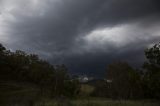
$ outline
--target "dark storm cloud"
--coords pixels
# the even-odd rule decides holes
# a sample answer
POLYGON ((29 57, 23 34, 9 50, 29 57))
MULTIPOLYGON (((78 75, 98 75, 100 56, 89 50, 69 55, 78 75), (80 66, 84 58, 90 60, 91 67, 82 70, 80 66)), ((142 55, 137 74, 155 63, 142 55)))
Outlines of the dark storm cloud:
MULTIPOLYGON (((89 72, 97 70, 101 67, 105 67, 105 65, 113 60, 119 59, 128 61, 129 57, 133 56, 137 57, 139 56, 143 56, 143 52, 144 48, 151 44, 155 42, 159 39, 160 35, 159 31, 160 19, 159 21, 160 13, 160 4, 159 0, 93 0, 47 0, 43 1, 37 0, 2 0, 0 3, 0 29, 1 27, 0 36, 0 41, 6 45, 13 50, 17 49, 21 49, 33 53, 37 53, 43 58, 47 59, 53 63, 62 63, 66 64, 70 67, 74 67, 70 70, 78 72, 80 71, 89 72), (130 54, 135 51, 137 53, 130 54), (113 53, 116 51, 118 53, 113 53)), ((143 59, 133 58, 135 62, 132 64, 137 64, 142 63, 143 59)))
POLYGON ((107 68, 107 64, 109 64, 116 61, 125 61, 127 62, 135 68, 138 68, 142 66, 142 64, 144 61, 145 60, 144 51, 146 47, 146 44, 151 44, 159 41, 159 37, 155 37, 155 38, 145 41, 146 40, 141 41, 137 41, 136 44, 128 45, 127 45, 123 47, 118 49, 119 48, 113 48, 113 46, 108 47, 110 51, 110 52, 107 53, 103 51, 104 52, 99 51, 93 52, 88 52, 82 55, 72 55, 66 58, 65 63, 67 63, 68 66, 71 70, 72 68, 73 74, 75 70, 77 70, 76 73, 80 73, 85 74, 87 73, 88 75, 95 76, 104 76, 104 74, 107 68))

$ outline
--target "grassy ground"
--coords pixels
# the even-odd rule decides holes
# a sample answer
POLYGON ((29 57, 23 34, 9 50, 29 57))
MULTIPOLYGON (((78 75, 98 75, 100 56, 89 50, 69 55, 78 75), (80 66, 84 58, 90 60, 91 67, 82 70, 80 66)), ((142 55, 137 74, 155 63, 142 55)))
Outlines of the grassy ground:
POLYGON ((123 101, 125 100, 120 101, 116 101, 104 99, 100 99, 96 98, 98 99, 91 99, 81 100, 83 99, 74 100, 68 101, 70 100, 60 101, 54 101, 54 100, 41 103, 36 104, 36 106, 42 106, 43 103, 43 106, 159 106, 160 104, 157 103, 159 102, 143 101, 123 101))
POLYGON ((29 101, 37 100, 38 98, 37 93, 38 95, 39 90, 36 86, 28 84, 11 82, 0 82, 0 106, 15 106, 12 104, 28 104, 28 100, 29 101))
POLYGON ((14 83, 12 82, 8 83, 4 82, 6 83, 0 83, 0 106, 160 106, 157 101, 146 100, 140 101, 123 101, 125 100, 119 101, 111 100, 104 98, 89 98, 88 96, 94 88, 92 86, 86 85, 82 85, 81 88, 82 92, 86 94, 87 95, 83 95, 80 97, 82 98, 69 100, 69 99, 63 97, 55 99, 48 99, 45 97, 41 98, 38 94, 39 94, 39 90, 36 86, 28 84, 14 83))
POLYGON ((94 91, 94 87, 90 85, 86 84, 81 84, 80 93, 79 95, 82 96, 88 96, 94 91))

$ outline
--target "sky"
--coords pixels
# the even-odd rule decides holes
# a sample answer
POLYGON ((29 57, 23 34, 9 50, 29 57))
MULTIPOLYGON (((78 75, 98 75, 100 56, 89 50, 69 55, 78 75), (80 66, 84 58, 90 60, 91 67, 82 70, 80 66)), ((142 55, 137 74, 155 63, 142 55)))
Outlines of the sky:
POLYGON ((52 64, 65 64, 72 74, 86 74, 94 76, 99 76, 104 75, 107 65, 115 61, 126 61, 132 66, 136 68, 140 67, 143 63, 145 61, 144 50, 154 44, 160 41, 160 0, 0 0, 0 41, 4 46, 13 51, 18 50, 22 50, 28 53, 34 53, 39 55, 43 59, 48 61, 52 64))

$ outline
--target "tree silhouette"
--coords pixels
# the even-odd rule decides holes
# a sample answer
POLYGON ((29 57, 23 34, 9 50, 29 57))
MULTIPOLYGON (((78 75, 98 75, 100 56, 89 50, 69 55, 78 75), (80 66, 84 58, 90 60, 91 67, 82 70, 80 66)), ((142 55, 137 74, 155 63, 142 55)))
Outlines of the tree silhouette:
POLYGON ((144 73, 144 86, 145 94, 146 94, 145 96, 149 98, 151 97, 154 98, 160 98, 160 43, 155 44, 153 47, 152 47, 145 50, 145 54, 148 61, 145 62, 143 66, 144 70, 145 70, 144 73))

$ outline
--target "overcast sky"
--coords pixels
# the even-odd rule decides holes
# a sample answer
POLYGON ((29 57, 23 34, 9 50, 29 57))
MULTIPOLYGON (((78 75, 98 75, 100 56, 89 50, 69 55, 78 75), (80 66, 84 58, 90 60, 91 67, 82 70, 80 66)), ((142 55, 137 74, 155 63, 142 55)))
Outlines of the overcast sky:
POLYGON ((36 53, 42 58, 48 61, 53 64, 66 64, 69 69, 72 73, 88 74, 93 75, 102 75, 108 64, 114 61, 120 60, 129 62, 133 67, 137 67, 141 66, 144 61, 144 49, 155 43, 160 42, 160 0, 0 0, 0 42, 8 48, 14 51, 18 49, 25 51, 29 53, 36 53))

